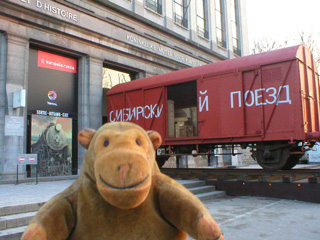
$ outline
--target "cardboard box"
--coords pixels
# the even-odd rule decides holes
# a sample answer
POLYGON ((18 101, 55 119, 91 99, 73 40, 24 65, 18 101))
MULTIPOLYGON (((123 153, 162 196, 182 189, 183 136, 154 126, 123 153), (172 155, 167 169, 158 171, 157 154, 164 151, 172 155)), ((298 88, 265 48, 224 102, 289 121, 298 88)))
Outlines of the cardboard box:
POLYGON ((187 125, 186 127, 186 131, 187 137, 193 137, 194 135, 194 126, 192 125, 187 125))
POLYGON ((190 118, 186 117, 177 117, 173 120, 175 120, 175 122, 189 122, 190 120, 190 118))
POLYGON ((179 138, 179 125, 177 124, 175 124, 175 137, 178 138, 179 138))
POLYGON ((174 111, 174 102, 175 101, 171 100, 166 101, 168 102, 168 135, 169 139, 171 137, 175 137, 175 128, 174 111))
POLYGON ((187 137, 187 126, 180 126, 179 129, 179 136, 180 138, 184 138, 187 137))
POLYGON ((182 126, 184 126, 188 124, 188 122, 184 121, 180 121, 176 122, 179 127, 182 126))
POLYGON ((186 117, 191 118, 191 108, 182 108, 180 109, 175 109, 175 116, 178 117, 186 117))
POLYGON ((194 128, 194 134, 192 135, 197 136, 198 136, 198 112, 197 107, 193 107, 189 108, 191 109, 191 121, 194 128))

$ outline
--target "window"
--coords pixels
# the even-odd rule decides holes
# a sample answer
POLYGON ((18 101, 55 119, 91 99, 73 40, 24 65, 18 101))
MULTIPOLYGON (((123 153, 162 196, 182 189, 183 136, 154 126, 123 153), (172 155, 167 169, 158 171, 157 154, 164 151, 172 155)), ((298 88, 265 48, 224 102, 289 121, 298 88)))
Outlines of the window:
POLYGON ((238 55, 241 56, 241 53, 239 39, 239 30, 238 25, 239 27, 238 12, 238 7, 237 0, 232 0, 231 3, 231 13, 232 31, 232 36, 233 48, 233 52, 238 55))
POLYGON ((180 138, 193 137, 198 136, 198 132, 197 99, 197 82, 195 81, 185 83, 167 86, 168 111, 168 138, 180 138))
POLYGON ((161 0, 146 0, 145 3, 147 8, 159 14, 162 14, 162 7, 161 0))
POLYGON ((199 36, 203 37, 208 39, 209 38, 207 22, 207 11, 206 13, 207 7, 207 0, 197 0, 197 32, 199 36))
POLYGON ((107 92, 115 85, 123 83, 128 82, 135 79, 135 73, 133 72, 126 71, 123 69, 112 66, 104 66, 102 70, 102 89, 103 93, 102 112, 102 123, 104 123, 108 122, 108 111, 107 92))
MULTIPOLYGON (((173 1, 174 5, 174 22, 184 27, 188 27, 187 12, 188 7, 186 3, 188 1, 186 0, 175 0, 173 1)), ((190 2, 192 0, 189 0, 189 4, 190 2)))
POLYGON ((218 45, 224 48, 226 47, 225 33, 224 16, 224 1, 222 0, 216 0, 215 2, 216 20, 216 25, 217 43, 218 45))
POLYGON ((110 89, 114 86, 118 84, 127 82, 131 81, 131 77, 130 74, 125 72, 119 71, 105 67, 103 67, 102 86, 103 88, 107 88, 110 89))

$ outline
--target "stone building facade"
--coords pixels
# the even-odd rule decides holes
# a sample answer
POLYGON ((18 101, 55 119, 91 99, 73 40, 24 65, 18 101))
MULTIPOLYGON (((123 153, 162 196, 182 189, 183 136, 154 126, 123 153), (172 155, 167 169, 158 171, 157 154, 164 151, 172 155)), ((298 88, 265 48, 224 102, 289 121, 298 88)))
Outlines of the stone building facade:
POLYGON ((35 167, 23 164, 17 166, 20 154, 37 153, 47 160, 38 159, 42 176, 77 174, 81 166, 85 150, 78 146, 76 133, 85 128, 97 128, 106 121, 103 82, 103 72, 105 68, 127 74, 131 80, 162 73, 224 60, 248 54, 247 30, 244 0, 109 0, 1 0, 0 5, 0 179, 14 179, 18 170, 19 178, 33 177, 35 167))

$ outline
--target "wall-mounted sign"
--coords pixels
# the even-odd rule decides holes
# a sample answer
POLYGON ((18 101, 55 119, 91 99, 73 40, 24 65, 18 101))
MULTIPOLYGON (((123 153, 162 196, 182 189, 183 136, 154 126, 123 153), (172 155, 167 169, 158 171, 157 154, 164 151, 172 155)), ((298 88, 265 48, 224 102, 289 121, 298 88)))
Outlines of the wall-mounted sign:
POLYGON ((10 116, 6 115, 5 118, 5 136, 24 136, 24 119, 23 117, 15 116, 10 116))
POLYGON ((13 108, 25 107, 26 105, 26 90, 22 89, 22 90, 17 91, 13 93, 13 108))
POLYGON ((28 94, 28 110, 35 111, 41 111, 46 114, 38 114, 43 115, 59 117, 68 117, 77 113, 77 59, 71 58, 65 56, 43 51, 32 49, 30 49, 29 60, 28 94))
POLYGON ((38 67, 48 68, 50 69, 68 72, 75 73, 77 73, 77 60, 59 55, 46 52, 42 51, 38 51, 38 67))
POLYGON ((52 1, 48 0, 9 0, 11 1, 22 5, 23 4, 29 7, 46 13, 50 15, 56 16, 56 17, 77 22, 79 17, 78 18, 78 14, 74 11, 68 8, 57 3, 52 3, 52 1))
POLYGON ((18 160, 17 164, 19 165, 23 165, 27 164, 36 165, 38 163, 38 159, 37 154, 19 154, 18 156, 18 160))
POLYGON ((182 54, 177 51, 170 48, 157 43, 154 43, 140 37, 129 34, 127 34, 126 37, 127 42, 128 42, 135 45, 164 56, 169 58, 175 60, 193 67, 204 65, 204 63, 188 56, 186 54, 182 54))
POLYGON ((37 110, 36 113, 37 115, 48 116, 55 117, 59 117, 68 118, 69 116, 69 114, 67 113, 56 112, 41 110, 37 110))

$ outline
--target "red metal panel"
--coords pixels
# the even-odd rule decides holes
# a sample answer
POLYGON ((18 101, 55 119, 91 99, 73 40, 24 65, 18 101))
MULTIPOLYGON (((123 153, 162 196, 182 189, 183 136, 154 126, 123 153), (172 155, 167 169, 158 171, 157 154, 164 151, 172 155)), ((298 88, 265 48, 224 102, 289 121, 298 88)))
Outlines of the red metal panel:
POLYGON ((300 102, 299 97, 298 75, 297 66, 294 61, 289 61, 287 62, 279 63, 261 68, 263 72, 271 71, 272 77, 270 81, 266 76, 262 78, 264 98, 264 108, 265 116, 264 120, 265 124, 265 140, 275 140, 296 139, 298 136, 300 126, 295 124, 297 123, 296 115, 299 111, 300 102))
POLYGON ((292 66, 292 62, 285 62, 277 64, 270 65, 250 71, 246 71, 242 73, 231 73, 207 78, 199 82, 198 86, 199 96, 199 125, 201 138, 232 138, 232 141, 251 141, 247 138, 258 137, 263 141, 274 140, 289 139, 297 137, 295 133, 296 128, 295 121, 295 108, 299 106, 299 100, 294 96, 299 96, 298 85, 297 70, 292 66))
POLYGON ((108 97, 109 115, 109 121, 126 121, 133 122, 141 126, 146 130, 155 130, 159 132, 165 138, 165 124, 164 93, 164 88, 159 87, 161 88, 157 88, 125 92, 122 94, 116 94, 108 97))
POLYGON ((237 96, 233 104, 230 100, 230 92, 238 91, 242 89, 241 82, 241 73, 231 73, 223 75, 217 76, 204 79, 198 83, 198 109, 199 133, 201 138, 222 138, 238 136, 244 136, 244 120, 242 116, 243 109, 238 107, 240 97, 239 99, 237 96))
POLYGON ((242 82, 243 86, 241 90, 241 96, 242 100, 241 103, 241 107, 243 110, 245 129, 244 135, 252 137, 253 136, 263 136, 265 131, 263 117, 264 113, 263 111, 262 104, 265 100, 263 94, 263 90, 258 90, 263 88, 260 81, 261 75, 259 69, 250 71, 246 71, 242 73, 243 78, 242 82))
POLYGON ((165 99, 164 88, 165 87, 158 87, 160 88, 145 89, 144 92, 144 106, 145 110, 144 125, 145 130, 154 130, 159 132, 164 139, 167 135, 165 130, 166 128, 166 119, 164 99, 165 99))
POLYGON ((142 93, 141 89, 136 91, 125 92, 122 94, 116 94, 108 98, 108 104, 109 120, 110 122, 119 121, 128 121, 136 123, 140 125, 143 125, 144 112, 143 101, 142 93))
POLYGON ((143 103, 143 97, 142 93, 144 93, 140 90, 135 90, 137 91, 130 91, 125 93, 125 107, 123 110, 123 121, 128 121, 133 122, 141 126, 143 126, 145 114, 145 109, 143 103))
POLYGON ((319 99, 319 77, 317 73, 317 69, 315 67, 311 53, 305 48, 303 48, 302 53, 303 57, 300 63, 300 74, 302 102, 303 117, 304 129, 304 133, 309 134, 319 132, 319 99))
POLYGON ((119 93, 121 94, 116 94, 111 97, 108 98, 108 121, 112 121, 110 122, 117 121, 122 121, 123 119, 122 111, 119 111, 124 108, 125 99, 124 97, 124 93, 119 93))

